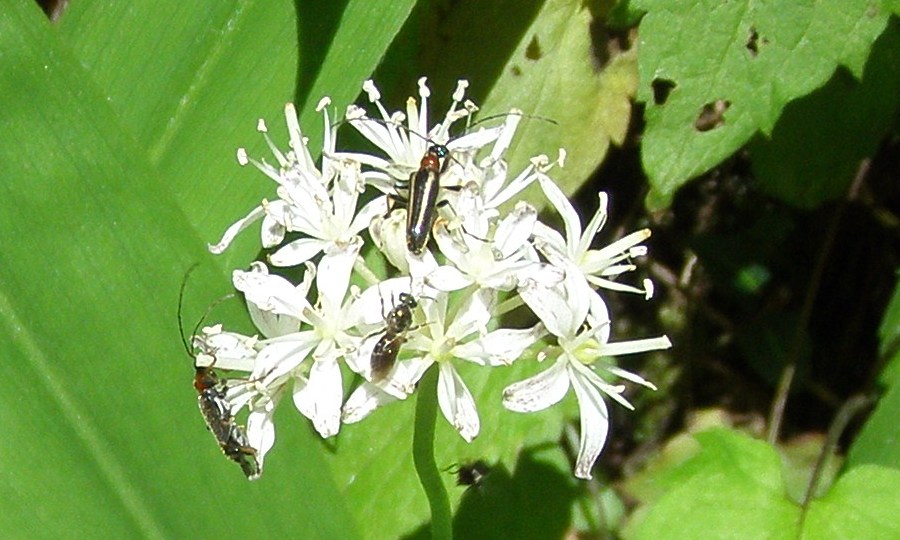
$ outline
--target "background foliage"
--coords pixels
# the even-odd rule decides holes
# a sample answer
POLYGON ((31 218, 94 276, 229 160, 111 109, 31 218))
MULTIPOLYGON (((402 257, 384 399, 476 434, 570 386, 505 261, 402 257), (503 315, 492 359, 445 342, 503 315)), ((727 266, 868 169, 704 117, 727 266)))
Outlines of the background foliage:
MULTIPOLYGON (((196 412, 190 360, 181 349, 175 313, 180 280, 191 263, 203 263, 187 291, 188 321, 228 290, 230 272, 256 257, 250 232, 220 258, 207 256, 204 246, 272 189, 260 174, 235 166, 234 148, 266 155, 255 121, 265 117, 275 141, 284 141, 283 102, 295 100, 313 149, 322 137, 314 103, 327 94, 338 112, 357 98, 362 80, 374 76, 389 104, 399 108, 422 74, 428 75, 439 111, 459 77, 470 79, 471 96, 488 115, 514 106, 557 122, 526 121, 510 165, 515 169, 533 154, 565 147, 571 158, 559 176, 569 193, 581 193, 589 216, 599 188, 612 191, 612 226, 605 240, 649 222, 657 239, 647 271, 660 285, 652 303, 620 301, 617 336, 669 334, 676 348, 634 365, 662 387, 656 395, 637 395, 640 416, 614 410, 612 439, 593 483, 575 483, 566 455, 571 407, 523 417, 499 410, 499 390, 537 368, 522 365, 498 376, 462 373, 478 397, 484 431, 472 446, 439 423, 438 462, 450 466, 482 458, 494 466, 481 488, 462 489, 447 473, 460 537, 553 538, 571 529, 649 538, 693 534, 821 538, 897 536, 899 446, 896 441, 900 292, 889 301, 897 266, 897 146, 899 3, 885 0, 572 2, 567 0, 267 2, 244 0, 210 2, 74 2, 52 23, 31 0, 1 0, 0 5, 0 153, 4 180, 0 208, 0 374, 0 449, 5 457, 0 478, 0 532, 28 537, 203 537, 285 535, 308 538, 384 538, 425 535, 428 511, 410 462, 412 404, 389 407, 324 444, 292 410, 279 414, 278 439, 262 479, 250 485, 215 447, 196 412), (849 397, 880 398, 866 424, 850 414, 850 430, 835 451, 829 431, 849 397), (795 373, 781 437, 755 441, 774 422, 761 422, 786 373, 795 373)), ((231 305, 220 312, 241 325, 240 309, 231 305)))

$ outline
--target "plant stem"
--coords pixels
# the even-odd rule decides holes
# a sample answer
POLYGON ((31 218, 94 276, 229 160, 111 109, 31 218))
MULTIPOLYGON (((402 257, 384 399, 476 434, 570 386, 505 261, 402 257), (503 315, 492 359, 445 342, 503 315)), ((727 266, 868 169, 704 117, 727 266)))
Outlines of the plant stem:
POLYGON ((417 391, 413 447, 413 459, 419 479, 428 499, 431 512, 431 539, 436 540, 452 540, 452 518, 448 496, 441 479, 434 455, 434 444, 435 424, 437 416, 437 388, 439 367, 436 363, 432 368, 427 370, 420 382, 417 391))

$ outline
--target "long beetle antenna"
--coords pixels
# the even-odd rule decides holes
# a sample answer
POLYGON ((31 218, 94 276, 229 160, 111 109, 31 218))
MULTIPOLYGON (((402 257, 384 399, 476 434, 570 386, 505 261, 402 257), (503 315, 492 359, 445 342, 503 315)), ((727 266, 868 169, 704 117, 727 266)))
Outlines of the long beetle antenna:
MULTIPOLYGON (((196 359, 196 355, 184 332, 183 311, 183 303, 185 290, 190 276, 195 269, 199 267, 200 263, 194 263, 186 272, 183 278, 179 293, 179 297, 177 313, 179 331, 183 346, 188 356, 196 359)), ((206 321, 210 314, 218 305, 231 298, 235 297, 235 293, 229 293, 219 298, 209 305, 203 315, 192 329, 191 336, 195 336, 206 321)))
POLYGON ((555 125, 560 125, 557 121, 551 118, 538 115, 529 114, 519 111, 511 111, 504 113, 499 113, 479 118, 478 120, 467 126, 469 130, 485 122, 498 118, 502 118, 510 116, 518 116, 522 118, 538 120, 546 122, 555 125))
POLYGON ((182 280, 179 293, 177 313, 179 332, 183 346, 188 356, 194 357, 184 332, 183 315, 183 306, 184 294, 188 280, 193 271, 198 267, 200 263, 194 263, 186 272, 182 280))

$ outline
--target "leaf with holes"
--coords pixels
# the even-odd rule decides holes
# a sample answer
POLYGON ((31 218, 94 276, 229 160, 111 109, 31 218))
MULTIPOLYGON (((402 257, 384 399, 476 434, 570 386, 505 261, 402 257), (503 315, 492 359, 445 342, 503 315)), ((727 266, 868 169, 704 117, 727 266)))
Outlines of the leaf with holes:
POLYGON ((647 204, 657 208, 667 205, 678 186, 718 164, 747 142, 758 131, 769 135, 787 103, 818 88, 830 78, 838 65, 844 66, 859 79, 872 44, 885 27, 890 14, 886 5, 874 0, 775 1, 771 0, 743 0, 727 2, 716 0, 634 0, 633 9, 647 12, 641 23, 638 100, 646 102, 646 124, 642 160, 653 187, 647 204))

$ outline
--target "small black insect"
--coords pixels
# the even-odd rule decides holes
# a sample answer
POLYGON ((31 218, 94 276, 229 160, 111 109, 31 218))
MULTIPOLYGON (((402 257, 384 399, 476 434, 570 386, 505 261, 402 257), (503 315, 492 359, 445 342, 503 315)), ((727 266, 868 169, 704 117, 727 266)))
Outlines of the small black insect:
POLYGON ((477 489, 481 487, 486 476, 491 473, 491 467, 481 459, 472 463, 461 465, 456 469, 457 485, 473 487, 477 489))
POLYGON ((378 341, 373 349, 370 362, 372 381, 376 382, 384 378, 391 370, 395 363, 401 347, 407 340, 407 332, 412 329, 413 310, 418 304, 412 295, 404 292, 399 294, 399 303, 386 315, 384 334, 378 341))
MULTIPOLYGON (((186 352, 194 361, 195 374, 193 384, 198 393, 198 406, 209 430, 226 457, 239 464, 246 477, 250 480, 255 480, 260 476, 261 470, 256 450, 249 443, 245 427, 236 423, 231 407, 226 399, 227 381, 222 380, 214 370, 215 358, 214 351, 202 351, 213 358, 213 364, 203 366, 197 365, 197 356, 190 346, 184 333, 182 316, 183 296, 188 277, 198 265, 194 265, 185 274, 179 295, 178 314, 179 329, 186 352)), ((194 328, 192 335, 196 335, 205 317, 205 315, 194 328)))

